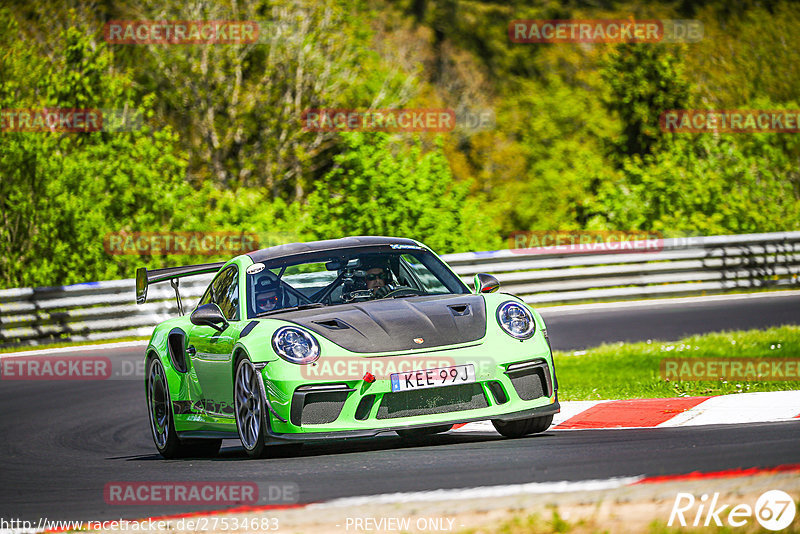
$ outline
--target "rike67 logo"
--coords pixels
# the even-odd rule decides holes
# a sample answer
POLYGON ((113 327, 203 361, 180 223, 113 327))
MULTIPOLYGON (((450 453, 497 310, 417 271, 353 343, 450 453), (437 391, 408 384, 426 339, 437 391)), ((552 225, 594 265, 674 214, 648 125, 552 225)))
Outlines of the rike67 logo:
POLYGON ((675 525, 686 526, 718 526, 741 527, 746 525, 754 518, 765 529, 773 531, 783 530, 793 523, 796 513, 795 502, 791 496, 780 490, 771 490, 762 494, 757 500, 754 507, 741 503, 733 505, 729 503, 720 503, 720 493, 714 493, 710 499, 708 494, 704 494, 697 500, 693 494, 681 492, 677 494, 668 522, 669 528, 675 525))

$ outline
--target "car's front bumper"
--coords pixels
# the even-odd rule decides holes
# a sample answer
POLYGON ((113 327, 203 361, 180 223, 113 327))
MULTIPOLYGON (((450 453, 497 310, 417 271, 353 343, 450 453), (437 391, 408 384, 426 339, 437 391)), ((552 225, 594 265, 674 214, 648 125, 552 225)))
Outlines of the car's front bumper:
MULTIPOLYGON (((431 358, 454 365, 469 363, 476 364, 476 382, 468 384, 438 387, 409 392, 392 392, 390 374, 386 372, 370 383, 360 376, 347 375, 338 380, 332 376, 312 377, 309 370, 279 362, 260 365, 269 417, 268 425, 271 437, 283 441, 338 439, 375 436, 384 432, 484 420, 510 420, 551 415, 559 411, 556 381, 549 347, 543 338, 504 348, 507 357, 501 359, 486 357, 487 345, 480 343, 432 353, 431 358)), ((404 355, 378 359, 387 370, 394 364, 404 363, 404 355)))
MULTIPOLYGON (((278 442, 308 442, 334 440, 344 440, 376 437, 380 434, 425 427, 452 424, 458 424, 486 420, 486 417, 479 417, 464 419, 463 417, 435 424, 428 423, 381 428, 358 430, 350 430, 326 432, 277 433, 272 430, 272 425, 268 425, 268 434, 271 440, 278 442)), ((510 421, 535 417, 553 415, 560 412, 560 405, 557 399, 551 404, 539 407, 492 417, 495 420, 510 421)))

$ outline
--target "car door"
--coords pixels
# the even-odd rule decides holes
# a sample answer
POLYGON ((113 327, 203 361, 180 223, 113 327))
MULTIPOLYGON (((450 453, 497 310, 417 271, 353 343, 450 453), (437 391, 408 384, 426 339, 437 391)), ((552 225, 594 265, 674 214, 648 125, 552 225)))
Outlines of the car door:
POLYGON ((188 336, 187 351, 191 359, 193 373, 198 387, 192 400, 195 407, 210 414, 233 416, 231 375, 233 345, 238 337, 241 315, 239 291, 238 268, 233 265, 218 273, 198 305, 213 303, 219 307, 229 324, 222 333, 207 325, 192 325, 188 336))

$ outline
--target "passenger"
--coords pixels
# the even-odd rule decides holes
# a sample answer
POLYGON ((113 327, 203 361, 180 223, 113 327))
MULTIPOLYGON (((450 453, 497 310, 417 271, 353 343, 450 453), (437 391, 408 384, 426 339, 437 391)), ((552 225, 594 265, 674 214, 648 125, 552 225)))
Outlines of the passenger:
POLYGON ((280 304, 280 289, 279 285, 267 279, 261 279, 257 284, 255 296, 255 303, 256 313, 265 313, 279 308, 280 304))

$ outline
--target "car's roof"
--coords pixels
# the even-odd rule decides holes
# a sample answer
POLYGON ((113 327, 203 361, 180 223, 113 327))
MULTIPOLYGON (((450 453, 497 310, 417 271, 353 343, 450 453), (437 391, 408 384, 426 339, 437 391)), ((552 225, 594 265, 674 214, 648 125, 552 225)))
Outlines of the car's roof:
POLYGON ((380 236, 353 236, 345 238, 280 245, 251 252, 247 254, 254 263, 264 262, 284 257, 307 253, 312 253, 358 247, 365 247, 387 245, 404 245, 418 247, 419 243, 411 239, 380 236))

